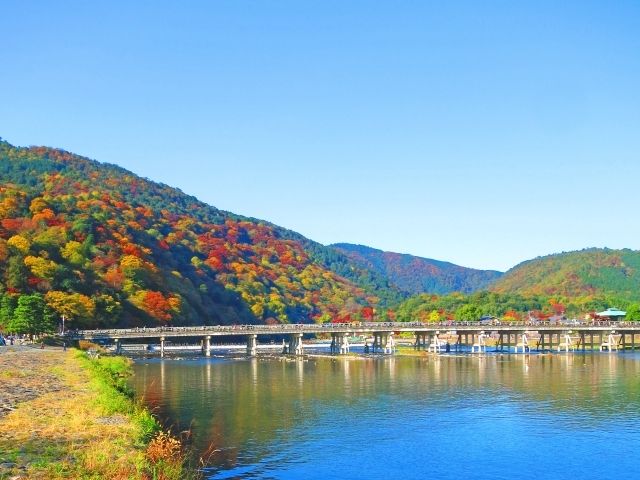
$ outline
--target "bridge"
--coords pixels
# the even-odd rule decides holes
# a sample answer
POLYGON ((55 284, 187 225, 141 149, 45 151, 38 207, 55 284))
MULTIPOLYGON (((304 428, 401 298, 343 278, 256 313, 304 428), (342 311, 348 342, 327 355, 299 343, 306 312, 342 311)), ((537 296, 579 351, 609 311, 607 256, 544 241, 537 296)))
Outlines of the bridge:
POLYGON ((160 346, 160 355, 164 357, 166 340, 200 338, 203 355, 210 356, 212 338, 246 336, 246 353, 253 356, 257 354, 258 337, 279 336, 288 337, 288 343, 284 345, 283 353, 301 355, 304 351, 303 335, 331 339, 331 353, 345 353, 349 351, 348 337, 356 335, 371 339, 371 346, 366 340, 364 352, 379 353, 392 353, 395 349, 394 335, 410 333, 414 340, 413 347, 436 353, 453 350, 458 351, 469 349, 473 353, 483 352, 490 343, 498 350, 511 349, 524 352, 534 349, 538 351, 563 351, 588 350, 615 351, 636 348, 636 335, 640 333, 640 322, 625 322, 603 321, 585 322, 573 321, 561 323, 531 322, 520 323, 508 322, 449 322, 437 323, 403 322, 371 322, 307 324, 204 326, 113 329, 69 331, 63 335, 70 340, 87 340, 114 343, 116 352, 121 354, 123 341, 157 339, 160 346))

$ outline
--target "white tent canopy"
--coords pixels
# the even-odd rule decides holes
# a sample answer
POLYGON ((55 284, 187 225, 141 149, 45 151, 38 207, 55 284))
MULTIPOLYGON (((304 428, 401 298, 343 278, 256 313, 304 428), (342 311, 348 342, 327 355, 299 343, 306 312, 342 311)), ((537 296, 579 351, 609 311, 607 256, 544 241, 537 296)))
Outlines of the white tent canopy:
POLYGON ((598 312, 597 315, 603 317, 622 317, 626 315, 626 312, 620 310, 616 308, 608 308, 608 309, 602 312, 598 312))

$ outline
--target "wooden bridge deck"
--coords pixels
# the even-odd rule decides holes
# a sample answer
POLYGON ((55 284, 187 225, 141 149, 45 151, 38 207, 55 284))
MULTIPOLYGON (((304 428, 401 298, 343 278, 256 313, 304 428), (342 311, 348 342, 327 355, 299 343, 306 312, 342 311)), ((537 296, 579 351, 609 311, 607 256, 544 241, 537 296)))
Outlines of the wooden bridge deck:
POLYGON ((376 333, 399 333, 403 332, 433 334, 454 332, 458 334, 488 332, 516 333, 528 331, 548 334, 563 333, 569 331, 589 333, 619 333, 640 334, 640 322, 602 322, 574 322, 550 324, 546 323, 503 323, 482 324, 474 322, 423 323, 417 322, 384 322, 337 324, 305 324, 206 326, 110 329, 69 331, 64 335, 74 339, 102 340, 186 337, 243 336, 252 335, 282 335, 301 334, 305 335, 338 334, 370 335, 376 333))

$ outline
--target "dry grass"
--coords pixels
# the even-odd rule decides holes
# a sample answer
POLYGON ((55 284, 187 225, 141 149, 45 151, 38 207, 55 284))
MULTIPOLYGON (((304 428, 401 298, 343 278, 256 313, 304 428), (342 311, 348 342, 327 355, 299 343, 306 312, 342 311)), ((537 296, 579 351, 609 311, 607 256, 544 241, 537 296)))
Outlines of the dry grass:
POLYGON ((190 475, 183 469, 184 457, 176 455, 173 464, 167 466, 166 477, 158 461, 151 461, 146 454, 146 441, 157 425, 147 412, 134 404, 122 390, 124 382, 117 388, 121 362, 106 359, 104 364, 88 360, 74 353, 57 351, 45 354, 32 352, 22 353, 31 357, 27 363, 32 365, 33 371, 24 369, 17 360, 14 367, 7 367, 11 362, 4 354, 0 359, 0 370, 8 372, 12 381, 37 382, 41 374, 51 383, 59 383, 57 391, 42 394, 36 398, 19 404, 18 408, 0 419, 0 462, 15 463, 11 469, 0 470, 0 478, 57 479, 61 478, 116 479, 184 478, 190 475))

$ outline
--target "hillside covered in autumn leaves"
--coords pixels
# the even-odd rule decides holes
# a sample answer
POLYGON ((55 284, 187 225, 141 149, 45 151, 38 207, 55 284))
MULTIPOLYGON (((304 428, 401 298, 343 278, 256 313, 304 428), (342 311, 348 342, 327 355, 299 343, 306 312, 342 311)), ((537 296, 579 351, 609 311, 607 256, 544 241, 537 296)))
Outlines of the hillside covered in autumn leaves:
POLYGON ((429 259, 410 255, 384 251, 365 246, 345 243, 341 243, 332 245, 337 251, 345 255, 355 264, 363 268, 377 273, 383 276, 403 291, 409 294, 419 294, 424 293, 445 294, 454 292, 471 293, 485 288, 501 276, 502 272, 487 270, 479 270, 460 266, 447 262, 429 259))
POLYGON ((256 219, 246 218, 216 209, 176 189, 141 178, 117 166, 104 164, 60 150, 41 147, 19 148, 0 140, 0 320, 10 318, 18 296, 33 296, 45 302, 46 309, 54 316, 66 315, 71 328, 100 326, 216 324, 323 321, 361 315, 399 300, 403 296, 381 276, 353 265, 344 255, 307 239, 296 233, 256 219))
POLYGON ((560 295, 568 298, 610 295, 634 301, 640 300, 640 252, 628 249, 617 250, 609 249, 592 248, 584 250, 557 254, 541 257, 521 263, 510 270, 489 288, 496 293, 512 293, 524 295, 560 295))

